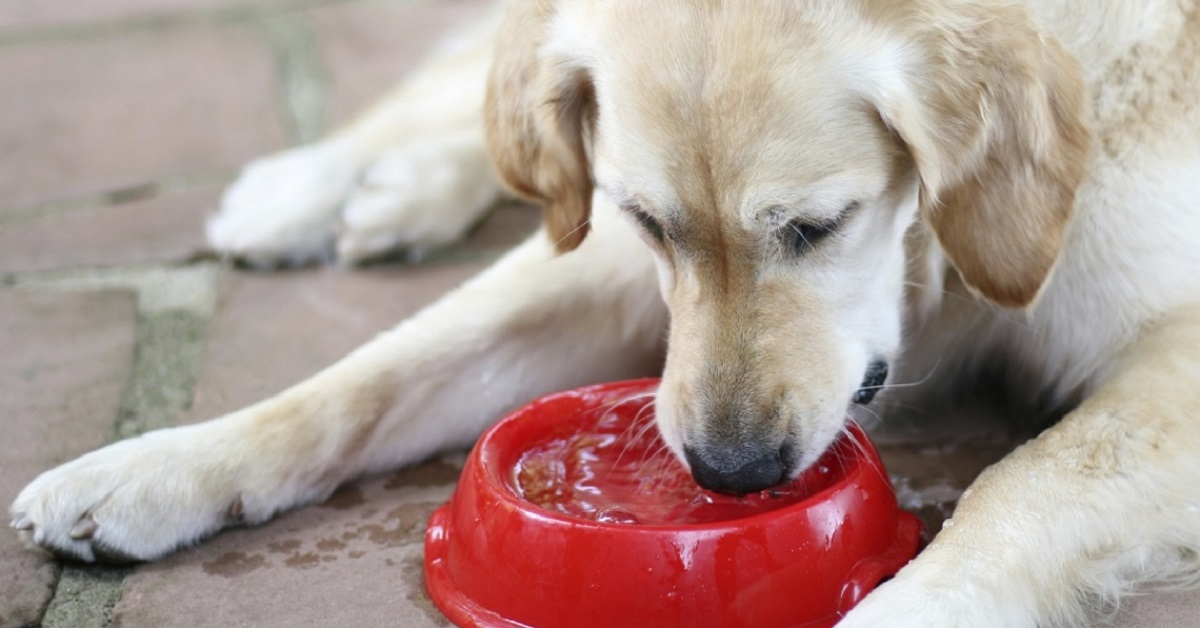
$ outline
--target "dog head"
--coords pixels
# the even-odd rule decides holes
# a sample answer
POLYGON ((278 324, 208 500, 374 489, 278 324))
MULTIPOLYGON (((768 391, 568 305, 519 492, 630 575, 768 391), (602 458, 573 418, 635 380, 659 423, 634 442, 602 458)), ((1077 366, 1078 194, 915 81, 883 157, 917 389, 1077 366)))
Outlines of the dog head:
POLYGON ((737 493, 759 490, 797 474, 813 462, 842 429, 849 403, 869 400, 900 344, 905 272, 905 235, 915 218, 925 222, 968 287, 999 306, 1024 307, 1035 301, 1055 265, 1087 152, 1080 70, 1058 42, 1037 30, 1022 3, 916 0, 901 7, 880 0, 788 2, 611 2, 522 0, 510 7, 488 93, 489 136, 499 171, 515 191, 546 204, 548 231, 564 252, 585 237, 594 184, 634 222, 655 254, 672 321, 658 416, 663 437, 708 489, 737 493))

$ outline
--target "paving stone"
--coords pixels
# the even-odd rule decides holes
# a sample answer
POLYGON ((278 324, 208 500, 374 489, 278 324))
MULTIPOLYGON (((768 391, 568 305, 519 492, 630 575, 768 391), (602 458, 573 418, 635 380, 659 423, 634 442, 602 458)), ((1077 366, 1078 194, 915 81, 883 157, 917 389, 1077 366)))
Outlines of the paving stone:
POLYGON ((144 567, 127 580, 125 596, 114 609, 114 628, 223 628, 241 626, 264 628, 304 626, 448 626, 425 596, 422 576, 423 536, 426 522, 433 509, 448 498, 459 469, 441 462, 421 467, 429 481, 425 486, 411 480, 414 470, 344 488, 324 504, 289 513, 259 528, 228 531, 196 548, 180 552, 159 563, 144 567))
POLYGON ((309 13, 317 29, 318 41, 325 61, 330 70, 332 86, 326 116, 331 128, 346 123, 367 106, 390 91, 409 73, 442 38, 485 17, 492 3, 488 0, 421 0, 397 2, 387 0, 317 8, 309 13))
POLYGON ((282 4, 277 0, 90 0, 83 2, 68 0, 6 0, 0 6, 0 32, 13 32, 21 29, 55 27, 148 18, 187 12, 197 12, 248 4, 282 4))
POLYGON ((302 271, 271 273, 230 272, 221 278, 218 290, 218 310, 210 328, 206 352, 198 378, 193 406, 186 415, 184 422, 200 421, 232 411, 276 393, 322 369, 482 269, 482 263, 394 267, 390 266, 352 272, 326 268, 302 271))
MULTIPOLYGON (((127 385, 135 344, 135 303, 133 295, 125 292, 47 293, 0 290, 0 375, 0 412, 6 436, 0 440, 0 504, 4 513, 19 491, 40 472, 104 444, 111 435, 123 391, 127 385)), ((58 567, 45 553, 25 548, 10 529, 0 529, 0 628, 34 625, 53 592, 58 567)))
POLYGON ((1123 601, 1121 608, 1113 620, 1111 625, 1117 628, 1194 628, 1200 624, 1200 591, 1187 591, 1183 592, 1161 593, 1139 596, 1132 596, 1123 601))
POLYGON ((0 226, 0 271, 25 271, 89 265, 118 265, 159 261, 172 262, 184 260, 207 247, 202 230, 205 218, 217 205, 221 188, 206 186, 182 191, 169 192, 141 201, 101 206, 59 214, 54 214, 0 226))
MULTIPOLYGON (((422 534, 431 509, 448 498, 459 469, 455 465, 436 461, 392 475, 345 487, 325 505, 302 509, 254 529, 230 531, 200 546, 139 570, 127 582, 126 595, 114 610, 116 627, 222 626, 437 626, 440 617, 425 597, 421 578, 422 534)), ((204 420, 267 397, 319 370, 478 271, 480 264, 380 268, 355 272, 324 269, 279 273, 228 273, 221 279, 218 304, 196 390, 195 403, 184 422, 204 420)))
POLYGON ((881 445, 877 448, 891 477, 901 507, 916 513, 925 524, 928 538, 940 531, 945 520, 951 516, 958 499, 983 469, 1002 458, 1012 448, 1007 446, 986 445, 968 442, 932 444, 927 446, 913 446, 881 445))
POLYGON ((233 170, 254 156, 284 145, 284 134, 275 98, 274 62, 268 46, 248 28, 195 26, 125 34, 115 37, 5 47, 0 50, 0 93, 13 95, 0 110, 0 153, 12 156, 0 171, 0 214, 41 202, 121 189, 169 176, 233 170))
POLYGON ((1008 426, 1004 410, 981 403, 949 403, 917 410, 892 409, 883 425, 873 425, 869 422, 871 436, 890 475, 901 507, 918 514, 924 522, 929 538, 941 530, 944 520, 950 517, 960 495, 974 480, 983 469, 1000 459, 1027 437, 1014 433, 1008 426))

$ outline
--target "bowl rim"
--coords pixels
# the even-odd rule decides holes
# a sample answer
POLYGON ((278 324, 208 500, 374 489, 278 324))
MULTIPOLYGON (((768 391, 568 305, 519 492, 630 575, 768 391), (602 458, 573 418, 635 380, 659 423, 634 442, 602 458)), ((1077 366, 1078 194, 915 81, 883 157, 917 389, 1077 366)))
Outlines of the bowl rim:
MULTIPOLYGON (((498 498, 505 506, 556 525, 623 534, 653 533, 665 534, 728 532, 733 529, 770 524, 811 510, 823 504, 831 502, 833 497, 857 486, 868 467, 874 468, 886 487, 890 489, 891 485, 874 446, 860 426, 847 415, 842 431, 822 455, 853 436, 855 442, 847 444, 852 453, 841 479, 791 504, 745 516, 708 522, 683 524, 627 524, 578 518, 543 508, 514 495, 503 479, 502 470, 493 468, 483 452, 501 430, 489 429, 478 442, 471 454, 479 473, 485 478, 489 491, 498 494, 498 498)), ((661 378, 644 378, 604 383, 556 392, 536 399, 505 415, 496 425, 507 422, 516 417, 564 398, 575 398, 592 393, 610 393, 625 389, 657 388, 661 378)))

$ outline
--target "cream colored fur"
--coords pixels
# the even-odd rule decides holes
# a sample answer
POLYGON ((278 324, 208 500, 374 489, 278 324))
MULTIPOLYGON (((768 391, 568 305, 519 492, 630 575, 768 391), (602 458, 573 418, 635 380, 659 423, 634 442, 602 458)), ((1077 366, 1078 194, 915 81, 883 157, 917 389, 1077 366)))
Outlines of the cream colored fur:
POLYGON ((1096 612, 1134 588, 1191 585, 1200 579, 1200 421, 1200 218, 1200 9, 1193 0, 961 0, 764 2, 621 2, 510 0, 506 21, 432 61, 421 75, 357 124, 326 142, 250 166, 209 228, 214 246, 262 262, 316 255, 333 240, 351 262, 393 247, 437 245, 456 237, 494 195, 499 183, 484 165, 483 85, 497 35, 486 122, 498 168, 513 190, 546 203, 550 236, 541 232, 479 277, 315 377, 269 400, 209 423, 152 433, 98 450, 34 479, 13 505, 14 525, 52 551, 81 558, 155 558, 227 527, 320 499, 360 473, 416 462, 436 451, 469 443, 491 420, 536 394, 579 384, 651 373, 669 339, 659 410, 661 431, 677 453, 723 419, 715 408, 738 404, 740 417, 796 447, 798 472, 837 435, 868 360, 884 355, 901 382, 1002 366, 1015 398, 1069 411, 1063 419, 978 477, 943 530, 919 557, 847 616, 841 627, 954 627, 1087 625, 1096 612), (779 244, 786 225, 830 221, 845 212, 835 234, 797 255, 779 244), (343 201, 369 194, 389 199, 359 210, 343 201), (475 98, 459 112, 443 105, 465 100, 443 90, 469 90, 475 98), (664 228, 664 241, 636 223, 648 217, 664 228), (447 173, 423 188, 418 174, 429 170, 447 173), (352 191, 372 160, 379 174, 352 191))

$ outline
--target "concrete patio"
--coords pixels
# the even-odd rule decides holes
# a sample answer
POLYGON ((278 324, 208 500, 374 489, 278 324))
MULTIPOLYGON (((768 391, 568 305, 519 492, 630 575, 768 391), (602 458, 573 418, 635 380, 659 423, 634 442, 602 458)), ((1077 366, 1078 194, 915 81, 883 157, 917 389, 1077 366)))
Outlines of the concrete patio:
MULTIPOLYGON (((416 266, 383 265, 355 271, 317 268, 279 272, 248 272, 220 263, 204 248, 203 221, 240 165, 257 155, 312 140, 389 89, 440 35, 486 6, 479 0, 7 0, 0 4, 0 417, 0 501, 5 507, 35 474, 105 443, 161 427, 203 421, 272 394, 325 366, 476 272, 536 227, 537 211, 516 205, 502 206, 464 242, 416 266)), ((323 504, 293 512, 257 528, 234 530, 154 564, 117 568, 63 564, 21 544, 15 532, 0 528, 0 628, 153 628, 448 625, 423 592, 422 534, 430 512, 451 494, 463 454, 452 453, 423 465, 345 487, 323 504)), ((905 430, 902 425, 879 439, 902 500, 936 530, 971 477, 1011 446, 1010 439, 975 433, 950 438, 945 430, 905 430)), ((1200 595, 1182 594, 1138 597, 1113 618, 1113 625, 1134 628, 1200 626, 1200 595)))

